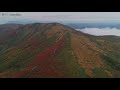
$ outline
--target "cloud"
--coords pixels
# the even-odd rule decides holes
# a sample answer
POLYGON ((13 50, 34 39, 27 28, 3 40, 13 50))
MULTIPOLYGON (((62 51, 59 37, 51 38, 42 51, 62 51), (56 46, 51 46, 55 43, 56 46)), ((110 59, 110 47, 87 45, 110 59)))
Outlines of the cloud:
POLYGON ((86 28, 84 29, 76 29, 77 31, 81 31, 85 33, 93 35, 98 36, 111 35, 120 36, 120 29, 114 28, 86 28))

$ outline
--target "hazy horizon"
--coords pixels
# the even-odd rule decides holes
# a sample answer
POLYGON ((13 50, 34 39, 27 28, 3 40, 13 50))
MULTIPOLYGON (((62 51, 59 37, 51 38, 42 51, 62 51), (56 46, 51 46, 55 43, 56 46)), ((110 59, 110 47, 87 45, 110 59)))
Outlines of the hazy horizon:
POLYGON ((0 12, 0 24, 4 24, 9 22, 10 21, 28 21, 43 22, 52 22, 67 23, 82 23, 80 22, 85 23, 120 23, 120 12, 0 12))

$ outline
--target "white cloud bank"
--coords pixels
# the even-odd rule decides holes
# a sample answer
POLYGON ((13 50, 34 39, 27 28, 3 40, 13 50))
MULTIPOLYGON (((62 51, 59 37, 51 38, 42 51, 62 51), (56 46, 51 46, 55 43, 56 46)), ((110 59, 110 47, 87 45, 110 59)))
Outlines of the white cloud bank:
POLYGON ((111 35, 120 36, 120 29, 114 28, 86 28, 84 29, 76 29, 77 31, 81 31, 81 32, 93 35, 98 36, 111 35))

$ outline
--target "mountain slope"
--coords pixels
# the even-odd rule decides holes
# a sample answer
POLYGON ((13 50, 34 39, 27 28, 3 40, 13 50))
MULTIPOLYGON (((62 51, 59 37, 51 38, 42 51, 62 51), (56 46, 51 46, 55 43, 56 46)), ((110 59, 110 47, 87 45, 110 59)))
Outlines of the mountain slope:
MULTIPOLYGON (((120 50, 119 45, 119 38, 115 43, 109 39, 110 37, 108 39, 103 37, 96 37, 89 35, 73 30, 73 29, 61 24, 57 23, 50 23, 46 24, 42 23, 36 23, 32 24, 20 25, 19 27, 9 30, 12 35, 9 35, 5 38, 0 42, 0 77, 3 78, 40 78, 44 77, 47 78, 51 77, 55 78, 55 77, 59 78, 64 77, 62 78, 69 77, 71 78, 76 77, 86 78, 93 77, 120 77, 119 66, 119 60, 117 60, 117 57, 119 57, 119 50, 120 50), (109 56, 109 53, 110 49, 111 51, 109 56), (117 49, 115 48, 119 48, 119 49, 115 50, 117 49), (115 53, 113 52, 118 51, 115 53), (105 48, 102 47, 104 46, 105 48)), ((116 40, 114 37, 111 38, 116 40)))

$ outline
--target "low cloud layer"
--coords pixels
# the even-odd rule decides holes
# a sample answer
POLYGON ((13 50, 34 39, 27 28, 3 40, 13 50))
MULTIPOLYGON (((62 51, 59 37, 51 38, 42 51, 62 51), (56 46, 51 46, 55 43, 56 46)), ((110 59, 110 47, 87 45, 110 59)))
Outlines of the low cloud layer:
POLYGON ((89 34, 93 35, 98 36, 111 35, 120 36, 120 29, 114 28, 87 28, 83 29, 75 29, 78 31, 83 31, 81 32, 89 34))

